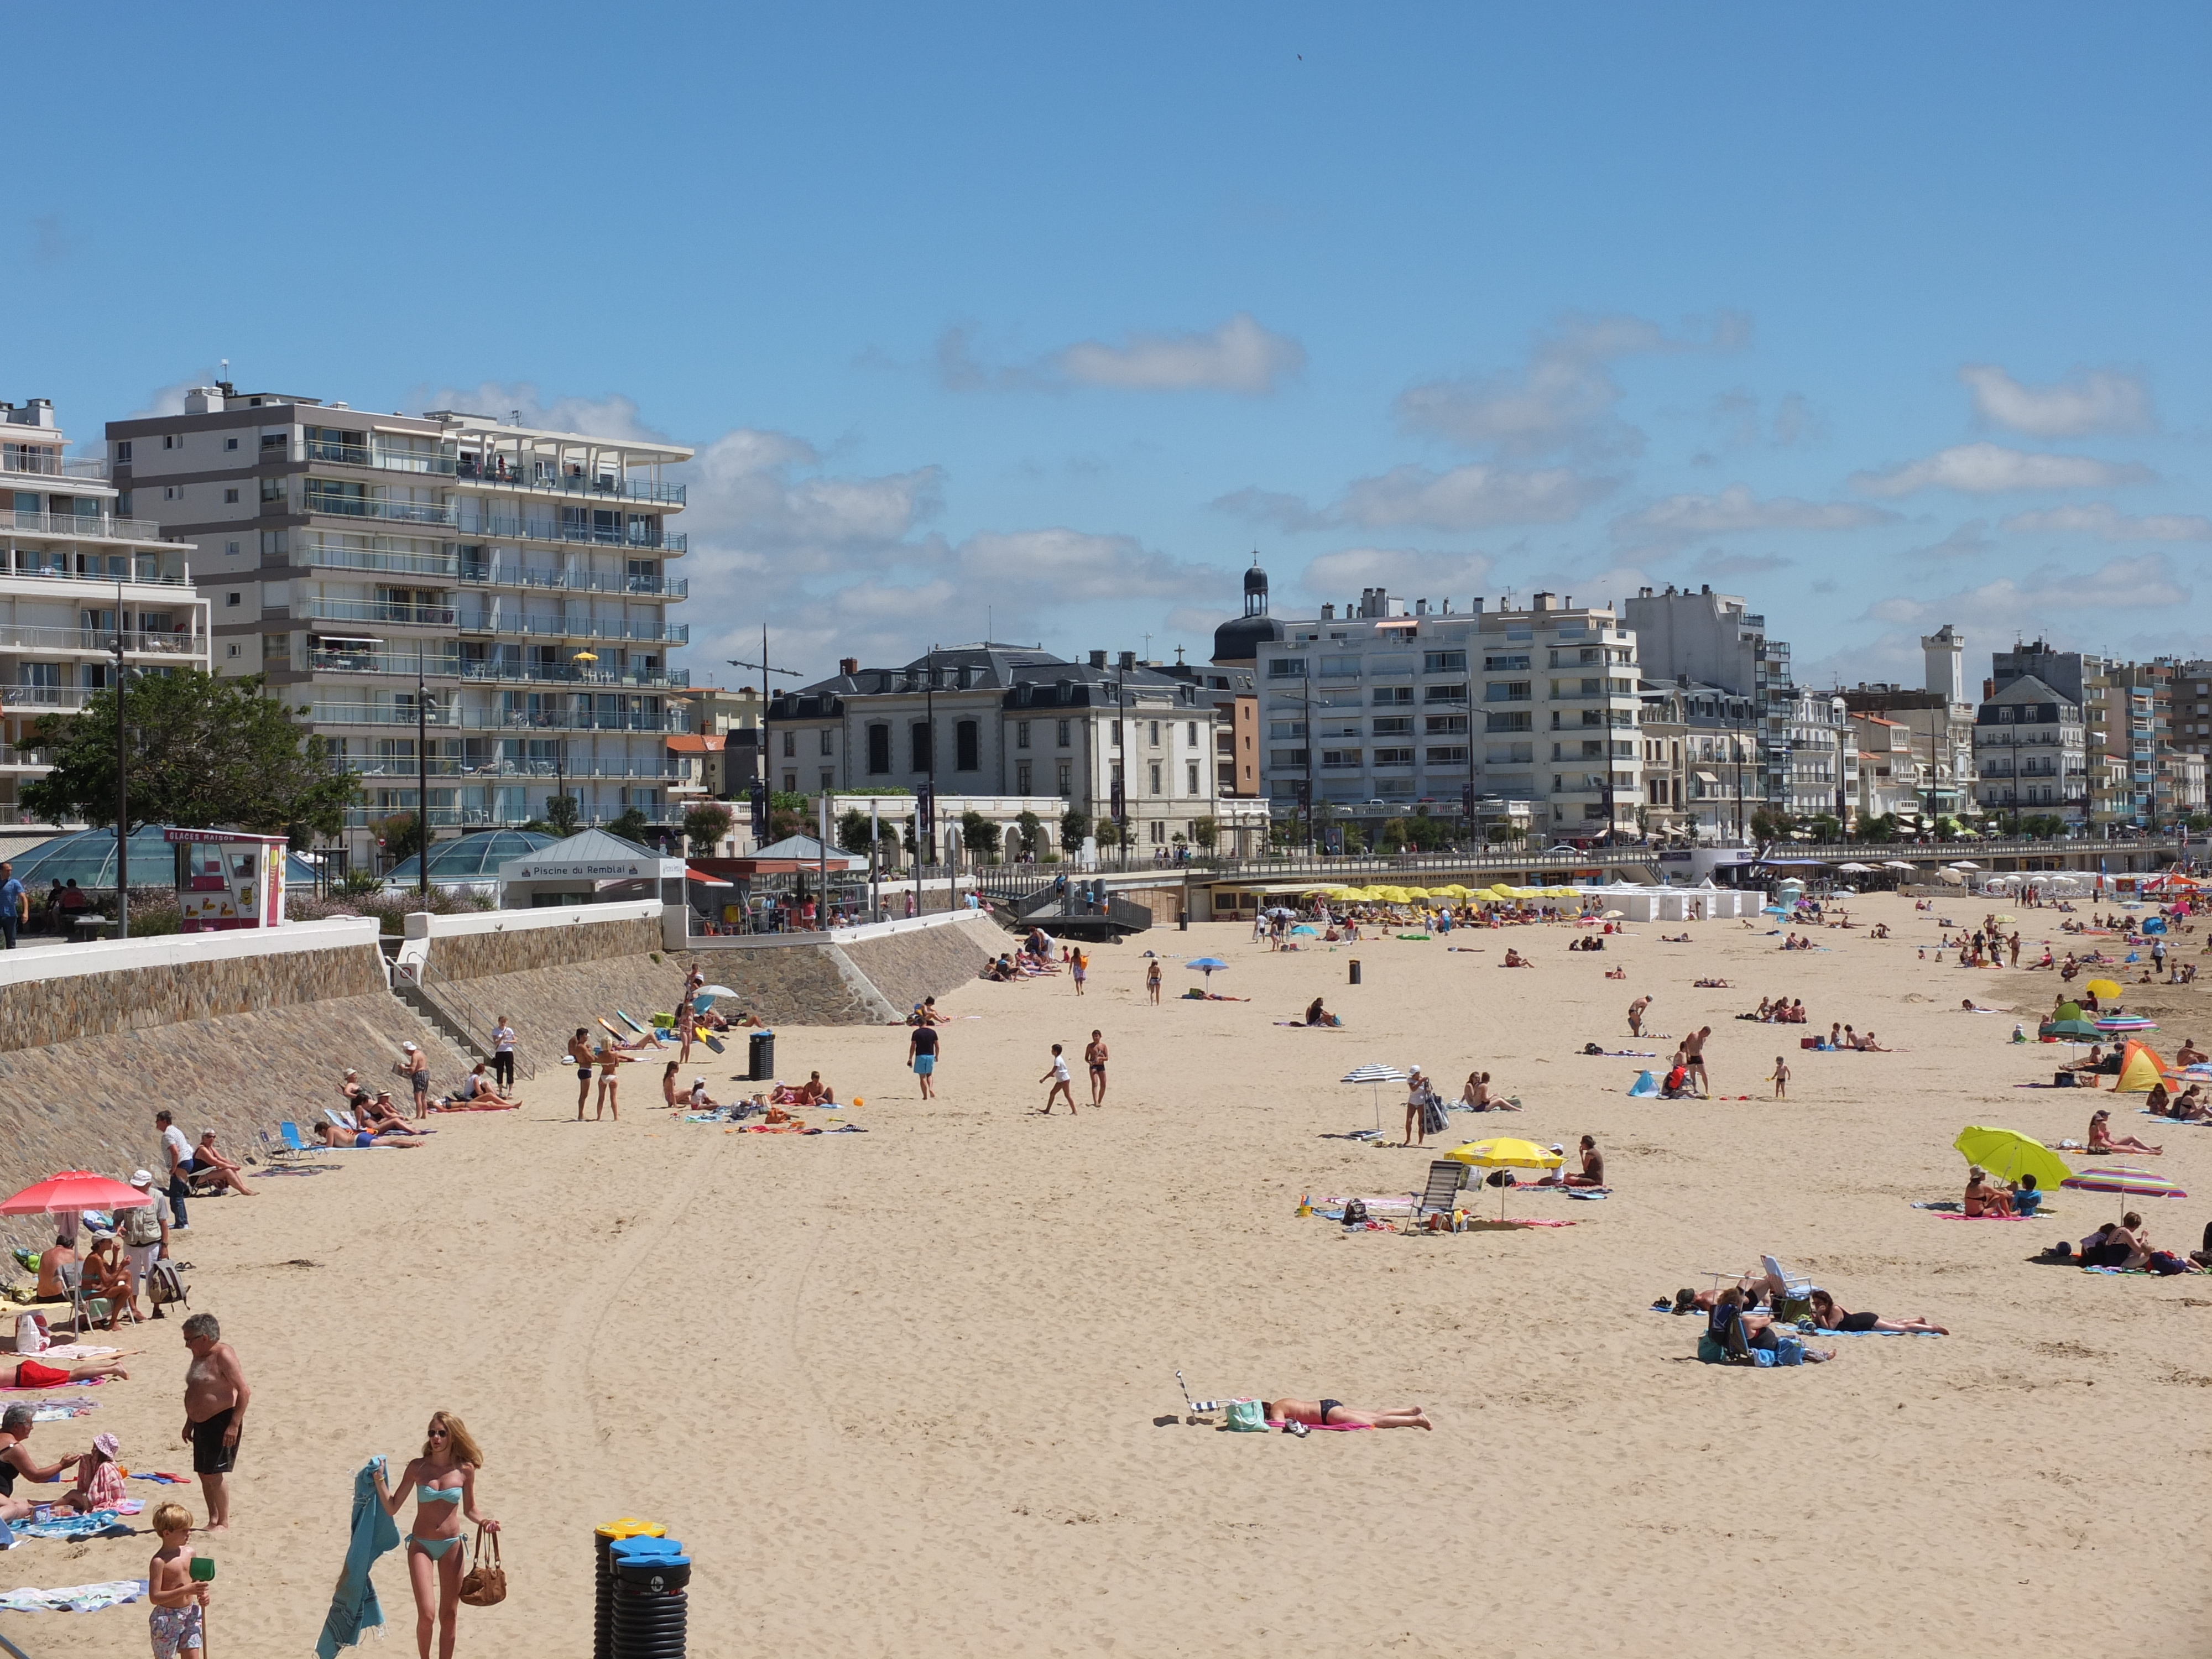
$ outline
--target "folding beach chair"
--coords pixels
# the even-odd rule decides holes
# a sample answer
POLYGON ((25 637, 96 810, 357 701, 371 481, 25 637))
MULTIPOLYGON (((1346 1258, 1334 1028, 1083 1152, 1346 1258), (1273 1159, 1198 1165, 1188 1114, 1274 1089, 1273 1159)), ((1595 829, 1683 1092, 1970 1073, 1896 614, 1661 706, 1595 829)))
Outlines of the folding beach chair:
MULTIPOLYGON (((73 1321, 76 1332, 81 1335, 93 1329, 95 1322, 107 1319, 115 1308, 108 1298, 93 1296, 88 1293, 82 1281, 82 1267, 78 1264, 64 1264, 59 1267, 59 1274, 64 1286, 70 1295, 73 1321)), ((121 1309, 124 1317, 136 1319, 130 1312, 126 1301, 121 1309)))
POLYGON ((329 1149, 319 1139, 311 1143, 306 1139, 297 1124, 289 1120, 280 1122, 279 1129, 287 1152, 295 1158, 318 1158, 325 1155, 329 1149))
POLYGON ((1416 1202, 1410 1223, 1418 1228, 1425 1214, 1436 1212, 1449 1217, 1455 1206, 1457 1193, 1462 1188, 1469 1167, 1455 1160, 1433 1160, 1429 1166, 1425 1189, 1416 1202))
POLYGON ((1762 1266, 1767 1274, 1782 1283, 1784 1300, 1802 1301, 1808 1297, 1815 1285, 1809 1276, 1792 1275, 1787 1273, 1774 1256, 1769 1255, 1761 1256, 1762 1266))

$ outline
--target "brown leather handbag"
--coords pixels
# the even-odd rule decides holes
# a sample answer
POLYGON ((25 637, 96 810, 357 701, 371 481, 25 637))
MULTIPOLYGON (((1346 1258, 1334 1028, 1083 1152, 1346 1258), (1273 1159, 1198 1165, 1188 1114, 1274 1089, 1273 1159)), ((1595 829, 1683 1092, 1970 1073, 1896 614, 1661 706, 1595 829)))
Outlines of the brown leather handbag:
POLYGON ((483 1559, 484 1541, 487 1535, 480 1525, 471 1547, 471 1565, 462 1580, 459 1599, 465 1604, 479 1607, 495 1606, 505 1599, 508 1589, 501 1559, 497 1533, 489 1534, 491 1561, 488 1565, 483 1559))

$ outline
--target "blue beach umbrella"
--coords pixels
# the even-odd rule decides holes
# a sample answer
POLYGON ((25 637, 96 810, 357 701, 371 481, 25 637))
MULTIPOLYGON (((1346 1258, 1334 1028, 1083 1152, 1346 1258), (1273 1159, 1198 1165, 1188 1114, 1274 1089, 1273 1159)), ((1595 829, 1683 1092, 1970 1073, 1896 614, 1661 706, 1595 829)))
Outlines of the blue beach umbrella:
POLYGON ((1202 957, 1188 960, 1185 964, 1187 968, 1203 972, 1209 980, 1212 971, 1225 969, 1230 966, 1225 961, 1215 957, 1202 957))

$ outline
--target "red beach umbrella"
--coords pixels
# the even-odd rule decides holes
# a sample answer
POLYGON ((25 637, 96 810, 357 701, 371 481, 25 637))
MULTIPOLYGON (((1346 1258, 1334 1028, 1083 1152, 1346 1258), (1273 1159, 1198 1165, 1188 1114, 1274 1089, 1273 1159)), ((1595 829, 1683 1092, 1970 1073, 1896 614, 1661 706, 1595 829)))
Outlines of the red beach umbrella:
POLYGON ((106 1211, 150 1205, 152 1194, 91 1171, 63 1171, 0 1202, 0 1214, 7 1215, 96 1210, 106 1211))

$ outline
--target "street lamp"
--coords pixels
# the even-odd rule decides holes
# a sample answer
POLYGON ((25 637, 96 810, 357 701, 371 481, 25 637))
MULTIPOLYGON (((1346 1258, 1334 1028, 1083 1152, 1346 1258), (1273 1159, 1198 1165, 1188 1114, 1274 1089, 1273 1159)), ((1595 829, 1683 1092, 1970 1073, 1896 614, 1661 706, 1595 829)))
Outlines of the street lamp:
POLYGON ((117 938, 129 938, 128 885, 127 728, 125 708, 125 640, 124 631, 124 581, 118 574, 113 650, 116 667, 117 732, 116 823, 117 849, 117 938))

